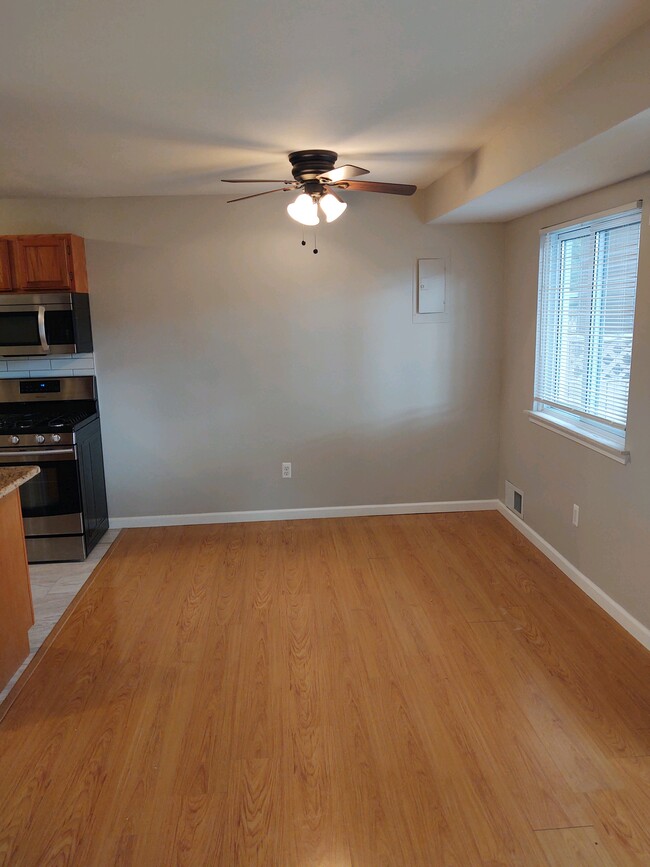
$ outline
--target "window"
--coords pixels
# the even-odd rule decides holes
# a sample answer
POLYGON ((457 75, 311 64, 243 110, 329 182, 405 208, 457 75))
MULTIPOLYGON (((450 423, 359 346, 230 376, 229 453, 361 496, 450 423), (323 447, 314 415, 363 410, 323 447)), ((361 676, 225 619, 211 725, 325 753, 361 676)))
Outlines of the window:
POLYGON ((623 210, 594 216, 576 224, 558 226, 544 231, 541 236, 534 403, 531 419, 571 436, 621 460, 626 460, 625 445, 641 219, 640 202, 623 210))

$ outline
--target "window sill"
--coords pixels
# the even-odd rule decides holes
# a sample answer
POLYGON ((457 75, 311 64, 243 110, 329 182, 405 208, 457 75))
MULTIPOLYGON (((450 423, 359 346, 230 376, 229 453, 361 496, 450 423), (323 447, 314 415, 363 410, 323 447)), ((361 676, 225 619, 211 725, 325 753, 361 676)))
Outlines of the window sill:
POLYGON ((618 447, 605 439, 586 434, 577 427, 570 424, 560 422, 543 413, 535 411, 526 411, 529 419, 533 423, 593 450, 622 464, 627 464, 630 460, 630 452, 618 447))

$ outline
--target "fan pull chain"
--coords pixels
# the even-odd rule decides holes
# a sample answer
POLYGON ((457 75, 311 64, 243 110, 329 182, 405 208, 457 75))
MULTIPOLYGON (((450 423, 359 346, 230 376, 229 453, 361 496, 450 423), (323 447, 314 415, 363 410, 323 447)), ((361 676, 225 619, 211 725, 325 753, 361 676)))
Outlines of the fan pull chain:
MULTIPOLYGON (((317 241, 316 230, 314 233, 314 247, 312 252, 315 254, 319 253, 317 246, 317 241)), ((306 246, 305 233, 303 228, 301 246, 306 246)))

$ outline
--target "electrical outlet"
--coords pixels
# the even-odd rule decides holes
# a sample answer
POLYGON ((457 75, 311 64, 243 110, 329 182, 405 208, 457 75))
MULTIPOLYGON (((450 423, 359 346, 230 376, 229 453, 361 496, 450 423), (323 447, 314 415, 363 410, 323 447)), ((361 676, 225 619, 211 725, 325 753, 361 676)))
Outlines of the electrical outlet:
POLYGON ((282 479, 290 479, 292 476, 292 466, 291 462, 282 462, 282 479))
POLYGON ((578 505, 574 503, 573 508, 573 516, 572 520, 573 526, 577 527, 579 524, 579 512, 580 510, 578 505))

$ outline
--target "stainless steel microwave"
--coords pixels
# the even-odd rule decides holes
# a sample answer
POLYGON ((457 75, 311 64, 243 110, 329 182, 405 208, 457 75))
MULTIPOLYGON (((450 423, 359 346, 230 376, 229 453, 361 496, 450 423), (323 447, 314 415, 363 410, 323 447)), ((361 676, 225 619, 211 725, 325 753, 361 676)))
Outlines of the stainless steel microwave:
POLYGON ((48 292, 44 293, 13 293, 0 296, 0 356, 54 355, 92 352, 93 346, 88 295, 84 293, 48 292))

